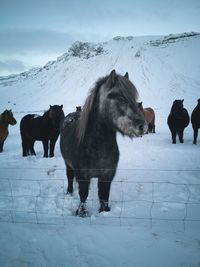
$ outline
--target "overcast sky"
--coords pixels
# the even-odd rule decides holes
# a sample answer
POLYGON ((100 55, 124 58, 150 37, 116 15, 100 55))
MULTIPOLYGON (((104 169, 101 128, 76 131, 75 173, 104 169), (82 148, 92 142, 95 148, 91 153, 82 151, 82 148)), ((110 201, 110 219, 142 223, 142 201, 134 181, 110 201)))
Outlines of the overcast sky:
POLYGON ((108 40, 118 35, 125 36, 131 35, 135 36, 148 35, 166 35, 172 33, 178 33, 194 31, 200 32, 200 0, 140 0, 138 1, 132 0, 36 0, 0 0, 0 75, 5 75, 20 72, 31 67, 43 65, 49 60, 54 60, 58 56, 67 51, 70 44, 77 40, 95 42, 108 40))

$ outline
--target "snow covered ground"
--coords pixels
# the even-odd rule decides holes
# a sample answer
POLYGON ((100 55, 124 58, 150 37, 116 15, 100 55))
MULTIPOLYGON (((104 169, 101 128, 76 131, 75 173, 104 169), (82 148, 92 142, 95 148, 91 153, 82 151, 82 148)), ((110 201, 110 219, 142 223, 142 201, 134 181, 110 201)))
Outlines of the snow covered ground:
POLYGON ((11 107, 19 124, 10 128, 10 134, 5 143, 5 150, 0 155, 0 266, 74 266, 85 266, 103 267, 109 266, 166 267, 170 266, 195 267, 200 266, 200 144, 193 145, 191 123, 185 131, 185 143, 172 145, 169 131, 166 121, 173 99, 185 99, 184 104, 190 113, 196 105, 199 96, 200 79, 198 74, 200 67, 200 35, 184 34, 164 37, 116 38, 107 43, 88 46, 78 58, 67 53, 44 67, 17 76, 0 78, 0 90, 1 94, 0 111, 11 107), (135 83, 144 106, 154 107, 156 112, 156 134, 150 134, 132 140, 118 136, 120 159, 116 176, 112 184, 110 199, 111 212, 98 214, 98 204, 96 179, 92 180, 87 204, 91 216, 83 219, 73 215, 79 201, 77 185, 73 198, 65 194, 67 184, 63 160, 61 156, 58 141, 55 151, 55 157, 50 159, 42 158, 43 153, 42 144, 37 142, 35 148, 37 156, 22 158, 19 122, 25 114, 34 111, 40 115, 51 104, 64 104, 65 113, 75 110, 75 106, 83 104, 88 91, 93 85, 97 78, 109 73, 113 68, 122 73, 129 72, 130 79, 135 83), (99 45, 104 49, 97 55, 95 50, 99 45))

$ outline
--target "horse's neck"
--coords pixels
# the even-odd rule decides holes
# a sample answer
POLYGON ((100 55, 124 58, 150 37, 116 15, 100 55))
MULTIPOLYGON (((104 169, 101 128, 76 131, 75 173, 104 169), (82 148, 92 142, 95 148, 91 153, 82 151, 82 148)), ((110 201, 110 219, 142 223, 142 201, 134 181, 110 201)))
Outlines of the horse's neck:
POLYGON ((175 115, 178 114, 182 114, 184 112, 184 108, 180 108, 182 109, 176 107, 172 107, 171 112, 171 113, 175 115))
POLYGON ((200 104, 197 104, 196 109, 199 110, 200 110, 200 104))
POLYGON ((98 115, 93 115, 90 121, 89 128, 88 126, 88 131, 90 131, 94 134, 96 135, 98 140, 105 140, 115 141, 116 139, 116 130, 111 127, 111 125, 104 119, 98 115))
POLYGON ((48 111, 44 113, 42 117, 43 123, 45 126, 51 126, 51 120, 50 120, 48 111))
POLYGON ((3 119, 2 115, 0 115, 0 124, 6 127, 8 127, 8 123, 3 119))

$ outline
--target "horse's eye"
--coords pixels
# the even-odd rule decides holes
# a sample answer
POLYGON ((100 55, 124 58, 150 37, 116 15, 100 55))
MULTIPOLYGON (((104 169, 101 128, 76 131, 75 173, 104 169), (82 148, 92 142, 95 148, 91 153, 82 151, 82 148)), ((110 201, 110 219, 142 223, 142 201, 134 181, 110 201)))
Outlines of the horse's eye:
POLYGON ((127 103, 126 99, 122 96, 118 96, 117 99, 119 102, 124 104, 127 103))

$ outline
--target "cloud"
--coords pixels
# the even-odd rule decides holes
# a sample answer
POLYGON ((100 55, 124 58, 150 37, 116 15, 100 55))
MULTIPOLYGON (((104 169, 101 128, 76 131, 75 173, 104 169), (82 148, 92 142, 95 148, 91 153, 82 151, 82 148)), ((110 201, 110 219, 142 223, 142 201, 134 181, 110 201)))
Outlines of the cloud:
POLYGON ((71 35, 66 33, 48 30, 33 30, 17 29, 15 30, 1 30, 0 32, 1 40, 0 45, 0 49, 1 53, 22 53, 31 51, 36 52, 48 53, 55 52, 61 52, 65 51, 72 42, 75 41, 74 37, 71 35))
POLYGON ((26 68, 23 62, 19 60, 8 60, 4 61, 0 61, 0 72, 20 72, 25 70, 26 68))

